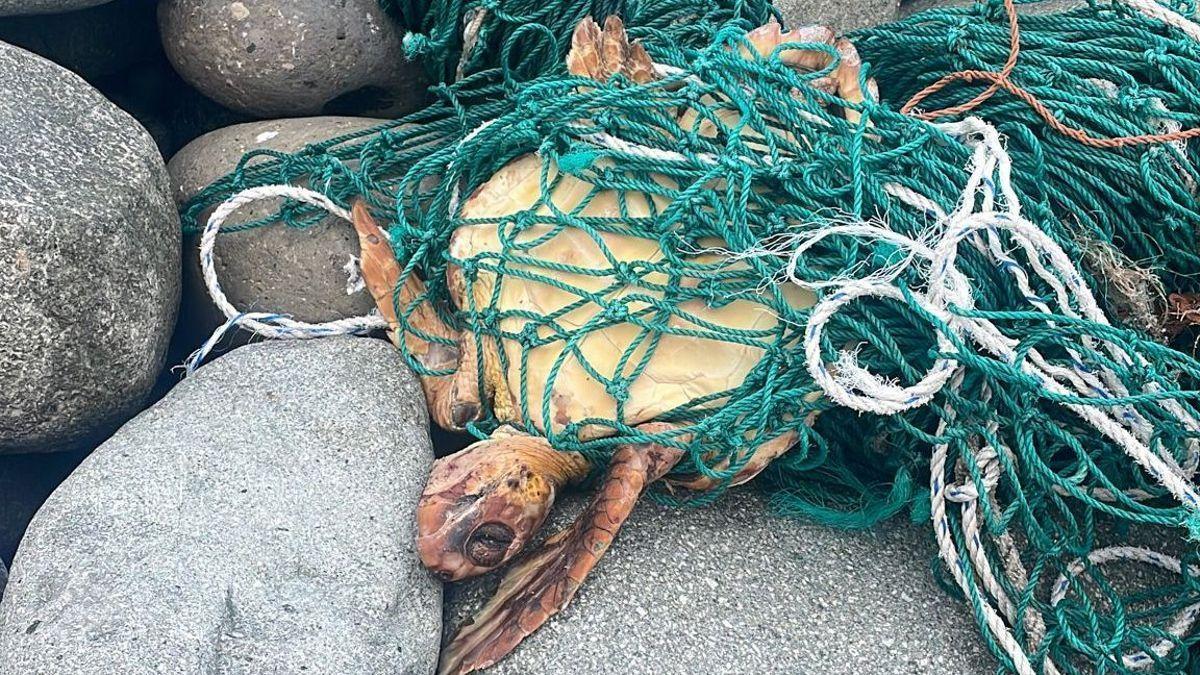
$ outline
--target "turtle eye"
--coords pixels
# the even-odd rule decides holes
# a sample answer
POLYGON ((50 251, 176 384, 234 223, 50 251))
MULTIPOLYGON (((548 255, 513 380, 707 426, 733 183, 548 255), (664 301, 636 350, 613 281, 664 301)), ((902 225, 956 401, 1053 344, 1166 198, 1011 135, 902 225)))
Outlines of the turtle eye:
POLYGON ((495 566, 501 563, 515 537, 513 529, 505 524, 497 522, 489 522, 481 525, 472 532, 464 547, 464 553, 474 564, 485 567, 495 566))

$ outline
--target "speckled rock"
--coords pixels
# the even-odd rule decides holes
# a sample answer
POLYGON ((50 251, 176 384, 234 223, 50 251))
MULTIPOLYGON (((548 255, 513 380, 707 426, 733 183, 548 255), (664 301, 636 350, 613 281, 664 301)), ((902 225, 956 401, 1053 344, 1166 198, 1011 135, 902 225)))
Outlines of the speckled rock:
POLYGON ((23 16, 0 21, 0 40, 32 51, 82 76, 91 82, 161 55, 161 48, 157 35, 154 6, 145 0, 114 0, 99 6, 62 14, 23 16))
POLYGON ((56 13, 91 7, 103 4, 111 0, 0 0, 0 17, 48 13, 56 13))
POLYGON ((899 18, 898 0, 776 0, 775 5, 783 14, 786 26, 793 27, 814 24, 827 25, 840 34, 856 29, 882 24, 899 18))
MULTIPOLYGON (((284 312, 304 321, 325 321, 368 313, 375 305, 366 291, 347 292, 347 263, 360 252, 357 237, 350 224, 332 217, 317 225, 301 230, 277 224, 242 232, 222 233, 217 240, 214 257, 222 288, 236 307, 284 312)), ((176 201, 181 205, 214 180, 233 170, 244 154, 253 149, 272 149, 291 153, 310 143, 375 126, 384 120, 365 118, 317 117, 240 124, 215 131, 194 140, 173 157, 169 164, 176 201)), ((225 319, 210 301, 202 280, 198 256, 198 236, 185 240, 184 327, 201 340, 225 319)), ((263 201, 240 208, 228 221, 230 225, 266 216, 277 208, 278 201, 263 201)))
POLYGON ((230 108, 261 117, 372 112, 393 114, 413 109, 424 100, 425 86, 420 67, 404 60, 401 29, 381 10, 378 0, 163 0, 159 5, 159 20, 164 46, 171 61, 183 77, 203 93, 230 108))
POLYGON ((144 129, 75 75, 29 52, 0 43, 0 178, 0 452, 65 450, 99 441, 140 409, 161 367, 178 307, 180 270, 180 228, 161 155, 144 129))
MULTIPOLYGON (((928 562, 935 553, 930 533, 910 525, 895 525, 870 533, 841 531, 767 515, 765 503, 752 489, 742 488, 711 507, 689 510, 672 509, 643 501, 569 607, 487 673, 494 675, 534 673, 645 674, 730 673, 829 675, 920 675, 938 673, 985 675, 995 672, 996 664, 983 645, 968 610, 936 586, 928 562)), ((495 576, 447 587, 447 634, 478 606, 497 581, 495 576)), ((560 526, 579 509, 580 499, 554 514, 560 526)))
POLYGON ((35 517, 12 566, 8 589, 0 606, 0 674, 69 673, 76 675, 127 675, 149 673, 329 674, 431 673, 437 658, 441 611, 441 586, 421 567, 415 551, 413 512, 432 460, 421 389, 393 348, 379 339, 342 339, 249 345, 207 365, 99 447, 51 497, 35 517))

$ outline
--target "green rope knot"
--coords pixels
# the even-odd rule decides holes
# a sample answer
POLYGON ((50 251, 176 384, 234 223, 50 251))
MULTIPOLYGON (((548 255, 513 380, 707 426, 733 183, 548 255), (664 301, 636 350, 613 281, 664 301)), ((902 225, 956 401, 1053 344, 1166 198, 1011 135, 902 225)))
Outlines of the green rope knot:
MULTIPOLYGON (((538 326, 535 322, 530 322, 525 324, 517 334, 516 338, 523 348, 527 349, 540 343, 541 339, 538 334, 538 326)), ((498 317, 489 314, 484 318, 483 327, 489 333, 495 330, 498 325, 499 321, 498 317)))
POLYGON ((473 283, 477 280, 480 269, 479 262, 476 258, 467 258, 467 259, 456 262, 463 275, 464 279, 469 283, 473 283))
POLYGON ((436 43, 428 36, 422 33, 410 32, 405 34, 402 40, 402 48, 406 59, 412 61, 418 61, 423 60, 437 53, 438 49, 441 45, 436 43))
POLYGON ((595 161, 601 156, 599 152, 593 149, 581 150, 572 151, 558 156, 557 161, 558 167, 567 174, 578 175, 590 168, 595 161))
POLYGON ((624 298, 617 297, 609 300, 603 310, 606 317, 615 324, 623 323, 629 319, 630 312, 624 298))
POLYGON ((605 385, 605 392, 620 404, 629 400, 629 381, 622 379, 609 381, 605 385))
POLYGON ((635 286, 641 278, 639 271, 644 265, 639 261, 629 261, 619 260, 614 266, 613 275, 616 281, 621 284, 627 286, 635 286))

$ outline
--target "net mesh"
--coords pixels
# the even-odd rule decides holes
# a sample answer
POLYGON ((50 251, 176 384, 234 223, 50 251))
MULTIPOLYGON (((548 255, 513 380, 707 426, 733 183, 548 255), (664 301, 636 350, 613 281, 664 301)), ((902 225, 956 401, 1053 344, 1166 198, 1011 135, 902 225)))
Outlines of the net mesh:
MULTIPOLYGON (((1006 140, 973 121, 923 121, 899 110, 914 93, 948 73, 967 68, 999 70, 1007 57, 1009 35, 1001 2, 955 10, 940 10, 851 35, 867 64, 855 82, 868 99, 847 100, 829 86, 846 53, 823 41, 788 42, 762 55, 746 36, 771 14, 765 5, 537 3, 540 13, 492 4, 396 5, 396 16, 421 30, 432 68, 448 80, 433 107, 377 129, 311 146, 294 155, 255 153, 187 206, 185 223, 245 186, 305 180, 342 203, 363 196, 387 222, 403 272, 426 280, 426 295, 396 309, 403 330, 437 341, 412 321, 415 304, 429 301, 446 323, 473 336, 476 361, 498 361, 510 395, 472 429, 482 435, 509 421, 603 463, 616 444, 654 440, 687 451, 676 474, 700 474, 727 483, 765 442, 786 437, 793 446, 760 477, 779 511, 843 527, 867 527, 905 510, 934 524, 948 579, 965 597, 1002 669, 1017 672, 1180 672, 1188 668, 1200 595, 1192 536, 1199 534, 1192 477, 1198 464, 1197 361, 1158 342, 1161 291, 1197 290, 1196 143, 1156 144, 1113 149, 1082 147, 1050 129, 1025 103, 1002 91, 972 111, 1006 140), (602 83, 569 75, 561 65, 571 29, 585 14, 622 13, 659 68, 656 80, 640 84, 620 75, 602 83), (462 27, 484 8, 475 47, 463 49, 462 27), (785 64, 788 51, 818 55, 812 69, 785 64), (638 424, 650 419, 676 423, 670 430, 648 435, 638 424), (1133 563, 1161 571, 1158 577, 1126 573, 1133 563), (1139 544, 1173 547, 1175 558, 1139 544)), ((1011 77, 1072 125, 1106 137, 1200 126, 1200 46, 1179 31, 1122 4, 1096 3, 1066 12, 1022 18, 1022 56, 1011 77)), ((971 100, 979 86, 945 88, 923 105, 935 109, 971 100)), ((302 227, 321 214, 287 204, 275 218, 302 227)))

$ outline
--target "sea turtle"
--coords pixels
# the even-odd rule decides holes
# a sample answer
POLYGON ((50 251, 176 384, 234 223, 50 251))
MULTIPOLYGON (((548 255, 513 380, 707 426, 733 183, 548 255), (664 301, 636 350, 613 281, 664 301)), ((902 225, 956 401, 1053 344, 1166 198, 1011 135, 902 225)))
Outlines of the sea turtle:
MULTIPOLYGON (((536 430, 557 429, 581 420, 616 419, 618 402, 581 364, 608 375, 624 367, 619 361, 641 329, 620 323, 591 331, 574 347, 582 357, 562 359, 562 340, 527 350, 523 374, 501 364, 518 362, 521 346, 510 340, 481 346, 471 331, 459 333, 445 324, 425 298, 424 283, 412 275, 397 289, 401 273, 386 236, 361 202, 353 210, 362 248, 363 278, 398 340, 429 370, 454 371, 451 375, 421 378, 433 420, 446 429, 460 429, 478 418, 486 400, 499 421, 531 420, 536 430), (522 410, 513 392, 523 386, 539 392, 559 360, 548 409, 522 410), (408 322, 427 336, 397 329, 396 306, 408 311, 408 322)), ((418 508, 418 549, 424 564, 444 580, 456 580, 490 571, 513 559, 539 530, 561 487, 584 479, 593 468, 582 454, 556 451, 545 438, 502 426, 489 438, 436 462, 418 508)), ((440 673, 465 673, 495 663, 567 603, 608 546, 647 485, 663 477, 680 461, 682 451, 666 445, 650 443, 618 445, 592 501, 570 528, 554 536, 510 568, 490 602, 456 635, 443 654, 440 673)), ((662 413, 703 395, 735 388, 760 358, 763 346, 663 333, 644 369, 623 399, 622 420, 644 431, 670 433, 672 425, 656 420, 662 413)), ((446 276, 453 301, 459 309, 471 303, 560 315, 559 321, 582 327, 601 310, 565 287, 587 290, 612 289, 613 276, 562 273, 563 288, 516 274, 479 273, 468 297, 462 269, 451 263, 446 276)), ((608 17, 603 29, 588 18, 576 28, 566 65, 572 74, 605 82, 616 73, 641 84, 656 77, 656 68, 641 45, 629 42, 619 18, 608 17)), ((544 160, 528 154, 507 164, 464 201, 461 216, 466 219, 492 220, 530 210, 548 214, 539 179, 544 160)), ((820 43, 836 47, 839 63, 820 85, 847 101, 861 101, 859 60, 853 46, 822 26, 786 31, 773 22, 748 33, 746 43, 765 57, 785 43, 820 43)), ((609 269, 613 262, 591 236, 574 229, 533 223, 516 237, 527 255, 589 269, 609 269)), ((585 181, 566 175, 551 192, 554 207, 588 216, 638 217, 665 206, 663 196, 620 204, 612 192, 594 193, 585 181)), ((716 307, 694 300, 686 313, 714 325, 743 329, 773 327, 780 319, 760 303, 737 300, 716 307)), ((452 236, 449 253, 453 261, 504 248, 495 223, 462 225, 452 236)), ((603 248, 620 262, 657 261, 665 257, 657 241, 604 231, 603 248)), ((762 444, 730 483, 736 485, 751 479, 796 440, 792 431, 762 444)), ((787 48, 776 54, 786 65, 809 72, 834 62, 828 50, 787 48)), ((790 284, 784 291, 788 302, 800 310, 816 303, 812 293, 790 284)), ((669 479, 688 490, 706 490, 719 483, 701 475, 669 479)), ((519 334, 526 322, 518 311, 500 319, 507 334, 519 334)), ((611 428, 599 425, 582 429, 581 436, 609 434, 611 428)), ((723 262, 719 253, 699 252, 693 261, 723 262)), ((856 122, 859 114, 847 106, 844 116, 856 122)))

